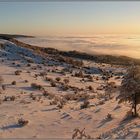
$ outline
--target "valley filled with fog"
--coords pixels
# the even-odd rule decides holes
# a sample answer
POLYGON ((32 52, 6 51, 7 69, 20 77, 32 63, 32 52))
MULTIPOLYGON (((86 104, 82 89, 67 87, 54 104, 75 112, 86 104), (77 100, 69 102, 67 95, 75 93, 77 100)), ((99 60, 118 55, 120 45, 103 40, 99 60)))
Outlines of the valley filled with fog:
POLYGON ((26 38, 18 38, 18 40, 19 40, 32 45, 36 45, 42 47, 51 48, 55 48, 60 50, 69 51, 75 50, 92 54, 96 53, 103 54, 116 55, 120 55, 127 56, 135 58, 140 58, 140 35, 95 35, 86 37, 82 36, 68 36, 58 37, 54 36, 44 37, 26 38))

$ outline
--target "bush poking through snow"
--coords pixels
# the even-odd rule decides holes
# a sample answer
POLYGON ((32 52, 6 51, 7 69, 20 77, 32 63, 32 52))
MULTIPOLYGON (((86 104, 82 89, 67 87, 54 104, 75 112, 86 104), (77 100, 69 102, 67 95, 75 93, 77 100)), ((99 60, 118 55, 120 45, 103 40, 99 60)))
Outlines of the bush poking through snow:
POLYGON ((86 134, 85 129, 85 128, 82 130, 80 130, 76 128, 75 130, 74 128, 74 133, 72 135, 72 139, 92 139, 91 136, 86 134))
POLYGON ((45 77, 47 74, 46 72, 40 72, 39 76, 45 77))
POLYGON ((48 81, 52 82, 54 80, 52 78, 46 77, 45 76, 45 80, 48 81))
POLYGON ((4 80, 2 76, 0 76, 0 86, 4 81, 4 80))
POLYGON ((54 81, 50 83, 52 87, 56 87, 56 83, 54 81))
POLYGON ((29 121, 22 118, 21 118, 19 119, 18 120, 18 125, 20 126, 24 126, 28 124, 29 122, 29 121))
POLYGON ((50 102, 50 105, 57 105, 57 101, 55 100, 54 100, 50 102))
POLYGON ((82 101, 85 100, 83 101, 90 99, 91 98, 90 95, 83 93, 79 93, 77 94, 67 94, 63 96, 64 99, 68 101, 72 101, 73 100, 78 101, 82 101))
POLYGON ((23 81, 26 83, 28 83, 28 80, 23 81))
POLYGON ((91 103, 87 100, 86 99, 80 107, 80 109, 88 108, 90 104, 91 103))
POLYGON ((46 91, 42 91, 44 92, 42 93, 44 97, 46 97, 50 94, 46 91))
POLYGON ((61 79, 60 77, 56 77, 56 79, 55 80, 59 82, 61 79))
POLYGON ((2 85, 2 90, 6 90, 6 85, 2 85))
POLYGON ((12 83, 12 85, 16 85, 16 81, 12 81, 11 85, 12 83))
POLYGON ((16 72, 15 70, 15 75, 21 75, 19 74, 23 71, 20 70, 17 70, 16 72))
POLYGON ((29 63, 28 62, 27 67, 31 67, 31 64, 29 63))
POLYGON ((36 83, 31 83, 31 86, 32 88, 40 90, 44 88, 40 85, 36 83))
POLYGON ((65 84, 68 84, 69 83, 69 79, 65 79, 63 80, 65 84))
POLYGON ((5 96, 3 100, 4 101, 15 101, 16 97, 14 96, 5 96))
POLYGON ((62 98, 61 100, 61 97, 57 106, 59 109, 62 109, 66 103, 66 100, 62 98))
POLYGON ((85 76, 87 77, 90 82, 93 82, 93 77, 90 75, 85 76))
POLYGON ((84 77, 84 75, 82 71, 78 71, 80 72, 75 73, 75 77, 85 78, 84 77))
POLYGON ((106 117, 107 120, 111 120, 112 118, 112 116, 109 112, 106 117))
POLYGON ((92 86, 88 86, 88 88, 90 91, 94 91, 94 90, 92 86))

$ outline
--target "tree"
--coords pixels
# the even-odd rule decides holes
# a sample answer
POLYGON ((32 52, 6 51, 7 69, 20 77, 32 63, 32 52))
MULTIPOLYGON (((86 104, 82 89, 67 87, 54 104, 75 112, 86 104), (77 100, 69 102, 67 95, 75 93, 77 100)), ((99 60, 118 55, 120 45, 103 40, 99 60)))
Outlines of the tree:
POLYGON ((131 103, 132 107, 132 116, 137 116, 137 105, 140 104, 140 66, 138 66, 132 65, 132 67, 128 69, 126 75, 125 75, 123 80, 122 81, 120 91, 120 95, 116 98, 119 99, 119 103, 126 102, 127 102, 131 103))

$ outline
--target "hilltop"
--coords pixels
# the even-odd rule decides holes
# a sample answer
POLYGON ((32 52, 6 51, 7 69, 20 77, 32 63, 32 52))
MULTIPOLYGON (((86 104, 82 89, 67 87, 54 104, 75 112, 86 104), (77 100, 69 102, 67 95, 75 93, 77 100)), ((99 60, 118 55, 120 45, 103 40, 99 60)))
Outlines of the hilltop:
POLYGON ((23 43, 19 41, 14 36, 2 36, 0 42, 0 107, 1 113, 0 130, 0 138, 76 138, 88 138, 125 139, 140 138, 139 124, 140 122, 139 118, 131 119, 130 108, 130 104, 118 104, 116 97, 120 94, 119 91, 120 86, 126 72, 127 67, 131 64, 130 61, 133 61, 138 64, 139 60, 126 57, 122 57, 98 55, 92 56, 84 53, 76 52, 70 52, 60 51, 56 49, 44 48, 23 43))

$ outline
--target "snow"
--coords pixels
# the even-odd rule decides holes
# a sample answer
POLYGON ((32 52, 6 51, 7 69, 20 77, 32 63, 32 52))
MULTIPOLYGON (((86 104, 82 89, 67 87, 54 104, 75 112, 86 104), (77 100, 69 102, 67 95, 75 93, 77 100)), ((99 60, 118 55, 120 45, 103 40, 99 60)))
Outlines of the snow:
MULTIPOLYGON (((130 120, 122 121, 125 117, 127 112, 130 110, 130 106, 127 104, 122 104, 118 105, 118 101, 116 101, 116 97, 119 93, 118 89, 112 94, 112 98, 108 100, 105 100, 104 97, 98 97, 97 95, 104 93, 104 90, 97 90, 98 87, 105 84, 100 73, 98 68, 104 68, 106 71, 111 69, 114 73, 121 72, 125 73, 125 68, 118 66, 112 66, 105 63, 103 67, 100 63, 90 62, 84 61, 84 64, 91 67, 90 72, 93 72, 89 75, 93 76, 93 82, 87 80, 83 83, 81 82, 82 78, 72 76, 71 73, 68 72, 64 75, 60 73, 65 68, 69 65, 61 65, 49 66, 54 62, 46 57, 45 65, 41 63, 44 59, 40 55, 35 53, 31 50, 23 48, 5 40, 1 40, 0 43, 3 43, 5 47, 4 49, 0 49, 0 76, 2 76, 4 80, 4 85, 6 86, 6 90, 0 89, 1 94, 0 95, 1 102, 0 107, 1 112, 0 117, 0 138, 71 138, 75 128, 79 128, 81 131, 84 127, 87 134, 94 138, 101 136, 108 139, 119 138, 140 138, 139 131, 139 119, 130 120), (69 79, 70 82, 67 84, 75 87, 85 89, 82 91, 78 91, 77 94, 82 93, 91 95, 95 95, 95 97, 89 100, 90 106, 84 109, 80 109, 80 105, 84 102, 82 101, 67 101, 62 109, 58 108, 57 105, 49 105, 55 99, 50 99, 42 95, 43 91, 31 87, 31 83, 35 83, 43 86, 46 91, 51 94, 61 98, 64 95, 75 94, 71 89, 65 91, 61 89, 60 82, 56 83, 57 87, 51 87, 50 82, 45 80, 47 76, 55 81, 56 76, 61 78, 61 83, 65 79, 69 79), (24 118, 30 122, 26 126, 20 127, 17 124, 19 118, 24 118), (3 101, 5 96, 14 96, 16 97, 15 101, 3 101), (30 62, 28 62, 26 58, 34 60, 30 67, 26 65, 30 62), (112 120, 107 120, 106 117, 109 112, 112 116, 112 120), (48 73, 44 76, 35 76, 35 74, 41 74, 39 73, 44 72, 48 73), (93 87, 95 91, 90 91, 86 88, 90 85, 93 87), (20 75, 15 75, 15 71, 21 70, 20 75), (31 93, 37 98, 35 101, 31 97, 31 93), (16 85, 11 85, 11 81, 16 81, 16 85), (41 97, 40 101, 37 99, 41 97), (29 82, 25 82, 26 79, 29 82), (98 77, 98 80, 95 78, 98 77)), ((122 78, 116 79, 114 74, 110 81, 115 82, 117 86, 120 86, 122 78)), ((74 71, 78 71, 78 69, 74 69, 70 68, 74 71)))

